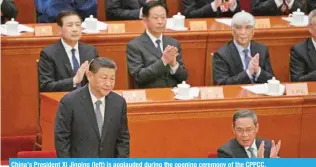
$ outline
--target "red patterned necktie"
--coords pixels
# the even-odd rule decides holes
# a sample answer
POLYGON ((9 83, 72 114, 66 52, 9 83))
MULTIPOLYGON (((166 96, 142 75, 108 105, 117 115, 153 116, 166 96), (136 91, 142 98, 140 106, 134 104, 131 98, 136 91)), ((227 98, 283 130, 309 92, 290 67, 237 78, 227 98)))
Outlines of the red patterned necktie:
POLYGON ((286 2, 286 0, 283 0, 283 3, 281 7, 281 12, 282 10, 283 15, 288 15, 290 12, 289 7, 286 2))

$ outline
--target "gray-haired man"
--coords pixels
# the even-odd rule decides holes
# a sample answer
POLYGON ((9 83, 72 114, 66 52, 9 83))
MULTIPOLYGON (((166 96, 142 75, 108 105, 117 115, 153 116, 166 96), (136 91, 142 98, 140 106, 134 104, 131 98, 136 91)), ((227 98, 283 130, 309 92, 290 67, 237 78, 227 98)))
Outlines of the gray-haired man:
POLYGON ((233 40, 227 43, 223 46, 214 54, 213 61, 213 69, 214 83, 218 85, 240 84, 261 83, 265 83, 274 76, 270 61, 268 47, 261 43, 252 40, 254 33, 255 21, 254 17, 250 14, 246 12, 242 11, 234 15, 232 19, 232 30, 233 40))

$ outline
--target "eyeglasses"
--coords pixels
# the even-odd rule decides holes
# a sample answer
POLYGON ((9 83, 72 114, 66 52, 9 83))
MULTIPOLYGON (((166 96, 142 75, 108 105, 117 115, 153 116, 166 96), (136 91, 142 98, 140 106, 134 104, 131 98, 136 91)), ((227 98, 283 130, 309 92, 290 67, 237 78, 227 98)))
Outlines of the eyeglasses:
POLYGON ((255 27, 251 25, 244 26, 238 25, 234 25, 234 27, 233 28, 239 31, 242 31, 240 30, 245 29, 247 31, 249 31, 253 29, 255 27))
POLYGON ((256 128, 248 128, 244 129, 240 128, 235 128, 235 131, 239 134, 245 134, 243 133, 249 134, 254 132, 256 128))

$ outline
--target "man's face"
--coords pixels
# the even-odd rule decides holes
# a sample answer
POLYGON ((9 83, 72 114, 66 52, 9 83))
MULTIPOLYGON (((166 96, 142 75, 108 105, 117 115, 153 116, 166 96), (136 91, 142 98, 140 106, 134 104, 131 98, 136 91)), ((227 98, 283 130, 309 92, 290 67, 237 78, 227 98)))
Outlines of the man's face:
POLYGON ((254 27, 251 25, 244 24, 242 25, 233 25, 233 30, 232 32, 234 40, 240 45, 245 47, 248 46, 253 37, 254 33, 254 27))
POLYGON ((166 9, 161 6, 157 6, 152 8, 149 11, 149 16, 144 18, 144 21, 146 26, 149 31, 156 34, 160 34, 161 33, 165 30, 167 21, 166 9))
POLYGON ((95 96, 101 97, 105 96, 114 88, 115 84, 115 79, 116 71, 115 69, 105 68, 101 68, 95 73, 93 73, 89 71, 88 70, 87 75, 89 82, 90 87, 96 95, 95 96))
POLYGON ((66 16, 62 18, 62 22, 63 24, 61 28, 61 34, 62 38, 66 41, 70 41, 75 42, 79 40, 81 36, 81 23, 82 23, 80 18, 76 15, 69 15, 71 16, 66 16))
POLYGON ((252 118, 237 118, 235 122, 235 126, 233 126, 233 132, 238 143, 244 147, 248 147, 252 145, 256 137, 256 135, 258 131, 258 123, 255 125, 252 118))

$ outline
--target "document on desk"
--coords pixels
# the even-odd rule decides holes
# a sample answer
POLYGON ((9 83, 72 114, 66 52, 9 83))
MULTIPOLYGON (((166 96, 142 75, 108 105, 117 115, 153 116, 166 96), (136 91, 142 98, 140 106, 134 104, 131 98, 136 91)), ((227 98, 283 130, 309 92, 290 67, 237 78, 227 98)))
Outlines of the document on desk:
POLYGON ((257 85, 253 85, 241 86, 242 88, 252 92, 256 94, 262 94, 266 93, 267 87, 267 85, 265 84, 255 84, 257 85))
POLYGON ((216 21, 223 24, 230 26, 231 26, 232 19, 215 19, 215 21, 216 21))

